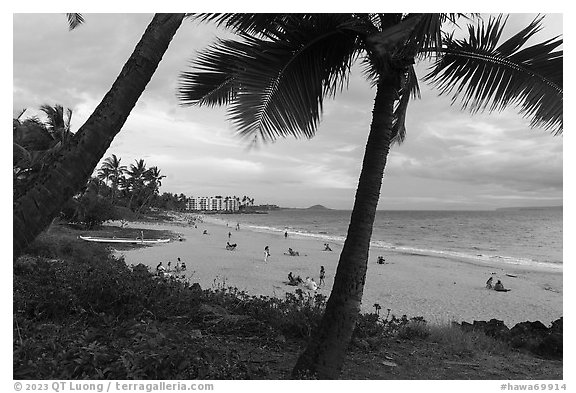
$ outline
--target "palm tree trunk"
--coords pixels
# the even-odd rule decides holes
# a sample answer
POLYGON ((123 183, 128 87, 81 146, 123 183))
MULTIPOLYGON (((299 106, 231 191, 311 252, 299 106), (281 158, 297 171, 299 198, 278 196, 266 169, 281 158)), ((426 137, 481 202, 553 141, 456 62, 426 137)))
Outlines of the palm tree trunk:
POLYGON ((294 377, 310 375, 323 379, 333 379, 339 377, 360 308, 365 280, 370 242, 375 215, 380 193, 380 189, 392 136, 393 111, 398 89, 398 75, 390 75, 385 79, 381 79, 378 85, 374 104, 372 121, 353 209, 346 239, 339 261, 332 290, 320 325, 313 333, 307 348, 299 358, 292 372, 294 377))
POLYGON ((79 190, 87 181, 114 138, 121 129, 133 108, 150 80, 176 32, 183 20, 185 14, 157 14, 153 18, 135 49, 109 91, 87 121, 78 131, 69 145, 62 149, 50 167, 40 174, 39 179, 13 203, 13 240, 14 260, 18 257, 22 252, 51 221, 59 213, 61 206, 79 190))

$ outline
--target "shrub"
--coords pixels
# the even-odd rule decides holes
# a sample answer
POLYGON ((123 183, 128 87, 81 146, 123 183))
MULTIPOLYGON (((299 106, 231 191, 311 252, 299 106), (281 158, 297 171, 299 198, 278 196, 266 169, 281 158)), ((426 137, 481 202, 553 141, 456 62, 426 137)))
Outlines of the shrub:
POLYGON ((501 341, 488 336, 482 332, 472 331, 463 331, 460 327, 446 324, 430 325, 429 327, 430 333, 429 340, 441 344, 445 347, 450 348, 459 353, 471 355, 478 351, 490 353, 505 353, 510 350, 509 346, 501 341))
POLYGON ((430 334, 430 329, 426 321, 421 317, 413 317, 406 323, 400 326, 398 330, 397 335, 399 338, 408 339, 420 338, 421 339, 427 338, 430 334))

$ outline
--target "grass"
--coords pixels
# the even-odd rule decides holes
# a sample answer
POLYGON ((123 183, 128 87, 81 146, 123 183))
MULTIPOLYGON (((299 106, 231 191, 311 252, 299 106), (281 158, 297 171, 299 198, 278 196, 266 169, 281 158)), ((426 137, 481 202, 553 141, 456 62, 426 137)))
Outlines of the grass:
MULTIPOLYGON (((64 226, 56 226, 40 236, 14 267, 13 322, 13 379, 289 379, 291 369, 321 317, 327 299, 322 295, 311 296, 304 292, 288 293, 283 299, 252 295, 224 285, 203 290, 192 283, 175 279, 159 279, 143 265, 128 267, 123 260, 114 258, 103 245, 78 241, 76 231, 64 226)), ((385 316, 370 313, 359 316, 342 376, 346 379, 539 379, 562 379, 562 362, 546 361, 516 352, 498 342, 478 333, 466 333, 449 325, 430 325, 421 318, 385 316)))

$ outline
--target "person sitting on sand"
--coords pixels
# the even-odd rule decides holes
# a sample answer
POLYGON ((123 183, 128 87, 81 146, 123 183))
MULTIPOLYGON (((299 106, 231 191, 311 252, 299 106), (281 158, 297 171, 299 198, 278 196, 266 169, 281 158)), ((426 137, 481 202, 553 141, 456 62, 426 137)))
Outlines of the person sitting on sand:
POLYGON ((209 235, 208 234, 207 230, 203 230, 203 234, 205 235, 209 235))
POLYGON ((164 267, 162 262, 161 262, 157 265, 156 270, 158 276, 163 276, 165 273, 165 267, 164 267))
POLYGON ((288 251, 288 253, 283 253, 286 255, 295 256, 299 256, 299 252, 295 251, 291 248, 289 248, 288 251))
POLYGON ((181 271, 185 271, 186 270, 186 266, 185 262, 182 262, 181 265, 181 271))
POLYGON ((488 289, 492 289, 493 287, 492 283, 493 281, 493 277, 491 277, 487 280, 486 284, 486 288, 488 289))
POLYGON ((506 292, 511 290, 509 289, 505 289, 503 285, 499 279, 496 284, 494 286, 494 290, 497 291, 506 292))
POLYGON ((298 282, 299 278, 301 282, 301 280, 300 277, 296 278, 293 275, 291 271, 288 275, 289 282, 287 283, 290 285, 295 286, 299 285, 299 280, 298 282))
POLYGON ((314 280, 309 277, 307 277, 305 281, 305 287, 310 290, 316 291, 318 287, 314 280))
POLYGON ((383 256, 378 256, 377 261, 378 264, 385 264, 385 260, 383 256))
POLYGON ((227 241, 226 249, 232 251, 233 249, 234 251, 237 246, 237 244, 236 243, 232 244, 231 244, 228 242, 227 241))
POLYGON ((332 250, 329 245, 330 244, 326 243, 324 245, 325 247, 323 251, 332 251, 332 250))

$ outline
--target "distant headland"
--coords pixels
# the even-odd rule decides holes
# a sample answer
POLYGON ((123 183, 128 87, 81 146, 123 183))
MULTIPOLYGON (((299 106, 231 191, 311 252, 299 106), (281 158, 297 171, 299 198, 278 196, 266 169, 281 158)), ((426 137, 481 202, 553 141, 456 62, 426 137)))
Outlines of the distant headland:
POLYGON ((314 205, 307 208, 304 210, 333 210, 322 205, 316 204, 318 205, 314 205))

